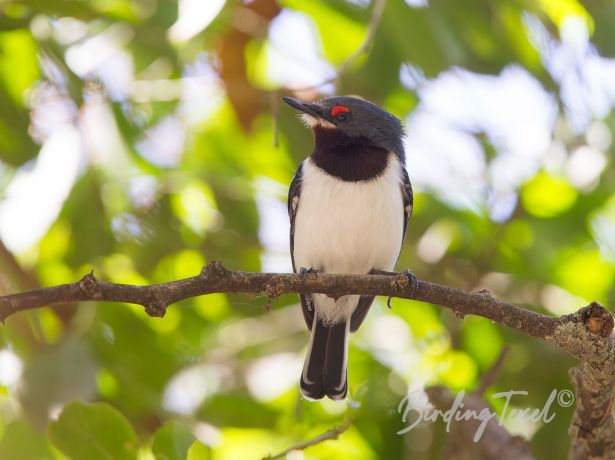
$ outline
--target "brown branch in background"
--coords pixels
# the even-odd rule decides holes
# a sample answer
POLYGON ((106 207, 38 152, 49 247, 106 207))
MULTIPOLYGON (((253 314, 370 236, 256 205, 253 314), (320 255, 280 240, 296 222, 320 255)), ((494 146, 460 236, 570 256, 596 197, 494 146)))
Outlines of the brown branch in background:
POLYGON ((599 436, 582 436, 573 443, 576 449, 582 449, 586 452, 603 452, 603 459, 615 459, 615 425, 611 411, 615 378, 615 335, 613 331, 613 318, 610 312, 595 302, 573 314, 551 317, 505 303, 484 292, 477 293, 419 280, 415 290, 410 284, 406 275, 401 273, 366 275, 270 273, 255 273, 228 270, 218 262, 210 262, 198 276, 161 284, 141 286, 111 283, 99 280, 89 273, 78 282, 0 297, 0 322, 15 313, 50 305, 91 300, 132 303, 144 306, 150 316, 164 316, 167 306, 187 298, 214 293, 247 293, 263 295, 270 299, 289 293, 321 293, 336 298, 352 294, 377 295, 410 299, 436 304, 450 309, 459 316, 469 314, 481 316, 518 331, 547 341, 583 361, 578 369, 581 385, 576 385, 579 404, 571 431, 577 435, 598 430, 599 436))
POLYGON ((245 131, 250 131, 253 122, 256 118, 267 106, 267 92, 254 86, 249 80, 247 66, 245 58, 246 47, 253 38, 266 36, 269 22, 278 15, 281 9, 275 0, 254 0, 254 1, 237 6, 231 28, 225 33, 220 41, 217 51, 220 77, 224 83, 229 101, 233 107, 240 123, 245 131))
MULTIPOLYGON (((450 460, 534 460, 533 456, 526 440, 522 437, 509 434, 505 428, 501 426, 496 417, 489 419, 479 440, 475 442, 474 438, 480 427, 482 421, 474 418, 459 421, 455 419, 451 420, 450 432, 446 439, 443 451, 443 458, 450 460)), ((494 410, 484 399, 484 393, 496 380, 508 351, 508 347, 504 347, 499 356, 489 370, 483 374, 476 390, 464 396, 463 401, 463 411, 472 411, 477 414, 486 413, 493 414, 494 410)), ((450 409, 455 401, 455 397, 448 388, 435 386, 425 390, 431 403, 439 410, 444 412, 450 409)))
MULTIPOLYGON (((15 290, 33 290, 41 287, 36 275, 30 271, 24 268, 14 255, 0 238, 0 295, 4 295, 15 290)), ((44 341, 44 335, 38 319, 34 318, 29 321, 24 320, 16 322, 15 325, 32 346, 38 346, 41 341, 44 341), (34 329, 37 333, 32 333, 34 329)), ((69 324, 76 310, 77 306, 73 304, 69 306, 65 305, 57 305, 51 308, 58 319, 65 325, 69 324)))
POLYGON ((5 267, 20 288, 30 290, 40 287, 37 279, 34 275, 23 268, 9 249, 5 245, 1 239, 0 241, 0 267, 5 267))
MULTIPOLYGON (((448 460, 534 460, 528 444, 523 437, 510 435, 504 427, 500 426, 498 421, 495 417, 488 420, 480 440, 475 443, 473 439, 482 421, 475 419, 456 421, 452 421, 450 432, 447 437, 442 457, 448 460)), ((431 402, 440 411, 448 411, 456 398, 446 387, 433 387, 425 389, 431 402)), ((463 411, 473 411, 479 415, 483 410, 493 413, 493 409, 489 407, 481 396, 471 393, 463 398, 463 411)))
POLYGON ((499 356, 492 365, 482 376, 480 380, 479 384, 477 388, 473 393, 479 396, 483 396, 488 388, 494 384, 500 372, 502 366, 504 362, 509 350, 509 346, 504 346, 500 352, 499 356))
POLYGON ((329 430, 306 441, 295 445, 279 453, 272 456, 266 456, 261 460, 270 460, 286 458, 286 455, 290 453, 290 452, 303 450, 307 448, 321 443, 328 440, 336 439, 350 427, 350 419, 346 419, 342 424, 329 430))

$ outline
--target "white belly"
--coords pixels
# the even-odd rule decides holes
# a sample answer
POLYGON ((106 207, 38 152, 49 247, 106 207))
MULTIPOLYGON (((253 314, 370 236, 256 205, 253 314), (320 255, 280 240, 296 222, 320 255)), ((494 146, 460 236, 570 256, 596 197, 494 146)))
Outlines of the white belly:
MULTIPOLYGON (((372 269, 392 270, 398 257, 402 243, 404 210, 401 188, 400 164, 393 155, 384 173, 374 180, 358 182, 344 182, 325 173, 308 159, 303 163, 301 195, 295 220, 294 249, 295 268, 313 268, 321 272, 332 273, 367 273, 372 269)), ((358 296, 346 296, 336 302, 324 295, 316 295, 316 307, 329 321, 337 321, 349 316, 356 306, 358 296)))

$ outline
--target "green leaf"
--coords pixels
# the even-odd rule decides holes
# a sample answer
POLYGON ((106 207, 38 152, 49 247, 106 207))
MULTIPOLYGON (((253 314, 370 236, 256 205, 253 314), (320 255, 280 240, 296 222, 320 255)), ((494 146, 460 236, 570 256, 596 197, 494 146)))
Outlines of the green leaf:
POLYGON ((503 345, 502 339, 497 327, 490 321, 486 319, 477 317, 469 317, 463 322, 465 323, 462 332, 462 342, 465 349, 475 360, 481 369, 487 369, 497 358, 503 345))
POLYGON ((156 460, 186 460, 188 451, 195 440, 194 436, 184 424, 172 421, 165 424, 155 433, 152 446, 152 452, 156 460))
POLYGON ((0 79, 4 85, 8 93, 17 105, 22 105, 24 101, 24 93, 33 83, 40 76, 37 55, 37 46, 35 41, 31 35, 27 30, 17 30, 13 31, 0 33, 0 79))
POLYGON ((525 208, 532 215, 543 218, 553 217, 569 210, 575 203, 577 199, 577 192, 569 183, 566 179, 554 176, 541 172, 524 185, 521 195, 522 201, 525 208))
POLYGON ((22 419, 13 422, 4 427, 3 432, 0 436, 0 459, 20 460, 47 459, 52 459, 51 450, 45 437, 28 423, 22 419))
POLYGON ((187 460, 208 460, 211 458, 210 449, 209 447, 198 441, 195 441, 191 446, 187 454, 187 460))
POLYGON ((72 402, 65 407, 57 421, 51 423, 49 427, 49 437, 54 446, 71 459, 79 460, 83 459, 94 460, 132 460, 137 458, 137 437, 132 427, 126 418, 118 411, 105 403, 99 403, 87 404, 79 402, 72 402))

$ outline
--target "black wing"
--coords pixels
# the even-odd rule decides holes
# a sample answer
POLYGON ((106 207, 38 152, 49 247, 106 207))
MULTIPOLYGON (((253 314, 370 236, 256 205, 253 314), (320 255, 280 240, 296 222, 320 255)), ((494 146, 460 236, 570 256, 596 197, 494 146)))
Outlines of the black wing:
POLYGON ((408 222, 412 214, 413 208, 413 193, 412 186, 407 172, 404 166, 402 169, 402 187, 401 185, 402 193, 404 210, 404 218, 403 237, 405 237, 408 222))
MULTIPOLYGON (((290 185, 288 197, 288 210, 290 221, 290 245, 291 259, 294 273, 298 271, 294 260, 294 243, 295 221, 296 216, 299 206, 302 183, 302 170, 303 164, 301 162, 290 185)), ((311 330, 314 318, 314 309, 310 295, 299 295, 305 321, 309 330, 311 330)))
POLYGON ((303 164, 301 162, 290 185, 287 204, 290 221, 290 248, 292 265, 295 272, 297 271, 294 260, 294 241, 295 219, 299 204, 302 182, 302 170, 303 164))

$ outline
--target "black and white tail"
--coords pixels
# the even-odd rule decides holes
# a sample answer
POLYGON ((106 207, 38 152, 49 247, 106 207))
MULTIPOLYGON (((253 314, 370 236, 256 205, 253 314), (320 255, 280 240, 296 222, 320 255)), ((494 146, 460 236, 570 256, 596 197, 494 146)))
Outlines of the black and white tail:
POLYGON ((347 393, 347 372, 348 338, 350 323, 349 319, 335 324, 327 325, 316 316, 313 320, 309 345, 300 382, 301 392, 307 399, 320 399, 326 396, 334 400, 340 400, 345 398, 347 393))

